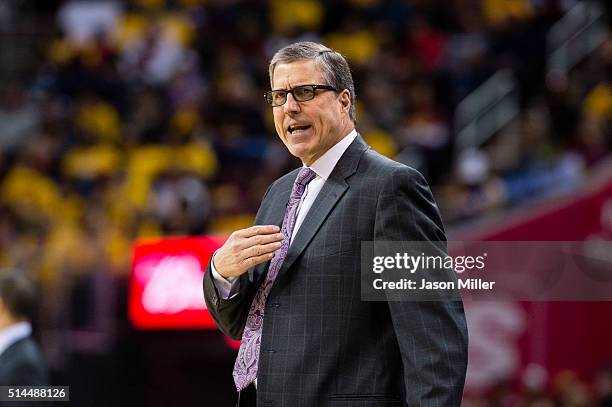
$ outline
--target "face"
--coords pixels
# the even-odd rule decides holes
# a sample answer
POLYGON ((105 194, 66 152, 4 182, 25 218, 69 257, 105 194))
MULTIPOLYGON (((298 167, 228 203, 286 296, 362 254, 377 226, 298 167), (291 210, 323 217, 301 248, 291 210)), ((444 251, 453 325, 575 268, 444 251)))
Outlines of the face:
MULTIPOLYGON (((272 108, 276 130, 280 138, 286 146, 291 154, 300 158, 308 167, 354 128, 349 116, 350 102, 350 94, 346 89, 339 94, 333 91, 323 90, 317 90, 314 99, 303 102, 296 102, 292 94, 287 94, 287 100, 284 105, 272 108)), ((314 61, 296 61, 289 63, 280 63, 275 66, 273 78, 273 89, 289 89, 297 86, 311 84, 327 85, 322 74, 314 61)))
POLYGON ((0 330, 4 329, 5 328, 10 325, 10 320, 8 312, 1 298, 0 301, 0 330))

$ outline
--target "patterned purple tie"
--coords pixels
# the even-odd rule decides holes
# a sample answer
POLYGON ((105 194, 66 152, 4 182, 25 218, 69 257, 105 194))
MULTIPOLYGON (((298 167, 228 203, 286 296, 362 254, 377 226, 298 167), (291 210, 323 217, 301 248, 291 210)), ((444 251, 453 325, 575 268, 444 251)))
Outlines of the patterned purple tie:
POLYGON ((296 178, 285 213, 281 231, 284 237, 281 243, 281 247, 276 252, 270 263, 265 280, 258 289, 251 305, 247 319, 233 373, 236 388, 240 391, 254 381, 257 375, 265 304, 278 273, 288 252, 289 245, 297 217, 297 210, 302 196, 308 183, 316 177, 316 173, 309 168, 303 167, 296 178))

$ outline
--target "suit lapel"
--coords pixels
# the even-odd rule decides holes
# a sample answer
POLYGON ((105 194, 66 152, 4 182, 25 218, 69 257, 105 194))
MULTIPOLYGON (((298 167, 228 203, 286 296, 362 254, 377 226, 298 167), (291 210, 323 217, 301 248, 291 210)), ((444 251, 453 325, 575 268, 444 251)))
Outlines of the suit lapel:
POLYGON ((319 193, 296 234, 281 268, 279 271, 279 276, 292 265, 308 245, 337 203, 346 192, 349 187, 346 179, 356 172, 357 167, 360 158, 362 154, 368 147, 360 136, 357 136, 340 159, 319 193))
POLYGON ((299 170, 295 170, 295 175, 290 177, 291 183, 287 186, 283 186, 282 190, 277 194, 275 194, 275 198, 269 203, 270 207, 268 211, 267 210, 268 215, 263 220, 261 224, 272 225, 276 225, 282 227, 285 212, 289 199, 293 183, 298 174, 299 170))

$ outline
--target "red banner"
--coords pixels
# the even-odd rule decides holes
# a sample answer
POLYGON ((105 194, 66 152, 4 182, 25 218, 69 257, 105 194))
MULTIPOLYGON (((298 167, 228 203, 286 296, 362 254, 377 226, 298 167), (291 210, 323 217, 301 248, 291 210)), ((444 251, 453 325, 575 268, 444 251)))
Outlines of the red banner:
MULTIPOLYGON (((576 372, 582 379, 590 381, 597 369, 612 362, 612 325, 609 320, 612 313, 612 302, 517 302, 466 302, 466 309, 470 339, 467 393, 482 393, 495 384, 505 381, 513 381, 522 386, 546 386, 560 372, 566 370, 576 372)), ((452 236, 453 240, 478 241, 589 241, 602 256, 612 252, 612 178, 609 171, 598 180, 572 195, 547 199, 537 204, 488 221, 452 236)))

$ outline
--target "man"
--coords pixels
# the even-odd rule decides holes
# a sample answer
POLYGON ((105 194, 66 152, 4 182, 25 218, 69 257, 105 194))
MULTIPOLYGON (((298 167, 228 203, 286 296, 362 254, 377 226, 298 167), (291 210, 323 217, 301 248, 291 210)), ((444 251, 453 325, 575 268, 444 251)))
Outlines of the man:
POLYGON ((461 302, 411 301, 367 302, 361 300, 360 253, 362 241, 445 241, 443 227, 436 205, 425 181, 417 171, 382 156, 369 148, 355 130, 354 86, 348 64, 340 54, 320 44, 301 42, 284 47, 272 58, 269 71, 272 90, 265 95, 271 105, 277 133, 291 154, 301 159, 304 166, 280 178, 269 187, 256 217, 255 226, 234 232, 215 254, 205 274, 204 289, 206 302, 221 331, 242 342, 233 375, 238 391, 256 384, 257 406, 460 406, 467 362, 467 331, 461 302))
POLYGON ((36 297, 34 287, 26 277, 20 271, 9 269, 0 269, 0 386, 12 385, 29 386, 38 386, 47 385, 47 374, 45 364, 40 351, 31 336, 32 328, 30 322, 35 305, 36 297))

